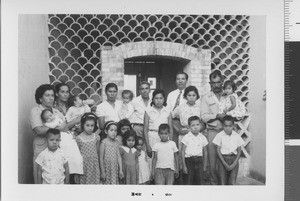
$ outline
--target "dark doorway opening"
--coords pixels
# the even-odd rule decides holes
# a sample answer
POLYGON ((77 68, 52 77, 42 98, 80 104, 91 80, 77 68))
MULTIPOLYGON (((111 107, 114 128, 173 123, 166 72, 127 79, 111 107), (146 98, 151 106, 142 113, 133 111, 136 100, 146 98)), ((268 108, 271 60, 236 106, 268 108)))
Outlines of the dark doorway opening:
POLYGON ((151 88, 152 92, 155 88, 160 88, 164 90, 167 94, 172 90, 176 89, 175 78, 177 72, 183 71, 184 67, 191 61, 184 59, 175 57, 157 56, 143 56, 139 57, 135 57, 124 60, 124 89, 128 89, 133 91, 136 96, 139 96, 138 88, 140 81, 147 81, 151 84, 151 88))

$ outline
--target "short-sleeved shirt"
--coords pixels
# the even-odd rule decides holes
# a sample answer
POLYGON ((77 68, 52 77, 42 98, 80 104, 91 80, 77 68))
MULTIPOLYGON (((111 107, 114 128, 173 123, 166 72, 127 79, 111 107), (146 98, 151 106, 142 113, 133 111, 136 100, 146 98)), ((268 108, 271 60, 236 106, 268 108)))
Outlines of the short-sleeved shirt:
POLYGON ((206 138, 203 134, 200 133, 197 135, 196 136, 190 132, 184 136, 181 142, 182 143, 186 146, 185 152, 185 156, 186 158, 190 157, 199 156, 203 156, 203 149, 208 143, 207 139, 206 138))
POLYGON ((43 183, 50 184, 63 184, 64 182, 65 176, 65 172, 64 163, 65 165, 67 163, 67 159, 64 152, 59 147, 57 150, 53 152, 46 148, 45 150, 40 153, 35 161, 38 164, 42 167, 42 173, 43 183))
POLYGON ((169 108, 164 107, 159 111, 153 106, 146 111, 149 117, 149 130, 153 130, 157 131, 160 125, 163 124, 168 124, 168 119, 171 113, 170 112, 168 109, 169 108))
POLYGON ((220 152, 225 155, 232 154, 237 154, 237 148, 243 145, 244 143, 243 139, 241 138, 239 134, 234 131, 233 130, 231 135, 226 134, 224 130, 217 134, 213 140, 213 143, 221 147, 220 152))
POLYGON ((188 118, 192 116, 198 116, 200 119, 200 110, 201 112, 200 106, 200 102, 198 101, 193 105, 189 105, 188 103, 182 104, 175 108, 173 112, 172 113, 173 118, 177 117, 178 118, 180 119, 180 122, 183 127, 187 127, 188 125, 188 118))
POLYGON ((122 101, 116 100, 115 102, 115 106, 113 107, 109 102, 105 101, 101 103, 101 104, 97 106, 96 112, 96 116, 99 117, 104 117, 104 120, 105 122, 110 121, 118 122, 120 119, 118 113, 122 106, 122 101))
MULTIPOLYGON (((39 126, 43 126, 44 124, 41 118, 41 114, 44 109, 47 109, 45 108, 40 104, 39 105, 33 108, 32 109, 30 115, 30 122, 32 129, 33 129, 39 126)), ((62 113, 58 110, 54 108, 52 108, 53 114, 58 117, 62 119, 64 119, 64 117, 62 113)))
POLYGON ((207 124, 207 128, 209 129, 213 129, 217 131, 223 130, 222 129, 222 124, 220 120, 216 120, 212 122, 209 123, 207 122, 213 119, 216 119, 216 117, 219 112, 219 106, 220 102, 222 99, 219 101, 216 96, 213 92, 207 93, 209 94, 204 95, 201 101, 201 119, 207 124))
POLYGON ((134 98, 132 102, 133 110, 134 110, 133 113, 129 119, 130 122, 133 123, 139 124, 143 124, 145 111, 150 108, 151 99, 149 99, 148 103, 146 106, 141 96, 137 96, 139 97, 134 98))
POLYGON ((155 143, 153 147, 152 146, 152 151, 156 152, 157 154, 157 160, 155 169, 156 168, 169 168, 173 170, 175 170, 174 157, 174 153, 178 152, 178 149, 174 141, 168 140, 170 141, 164 142, 160 141, 160 142, 155 143))
MULTIPOLYGON (((168 94, 167 101, 167 106, 171 112, 172 111, 173 111, 176 104, 177 99, 179 94, 180 94, 180 90, 178 89, 177 89, 173 91, 168 94)), ((179 99, 180 101, 179 105, 180 105, 187 102, 187 101, 188 100, 184 99, 183 95, 184 93, 184 89, 183 89, 179 99)))

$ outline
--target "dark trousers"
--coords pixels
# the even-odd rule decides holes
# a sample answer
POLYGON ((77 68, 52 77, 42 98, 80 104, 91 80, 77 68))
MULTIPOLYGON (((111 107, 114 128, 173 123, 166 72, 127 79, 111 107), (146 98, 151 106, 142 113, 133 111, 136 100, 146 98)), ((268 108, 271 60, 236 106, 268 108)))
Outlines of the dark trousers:
MULTIPOLYGON (((224 166, 220 160, 218 160, 219 166, 219 181, 220 185, 235 185, 239 167, 239 163, 237 163, 237 164, 231 171, 227 171, 224 166)), ((235 161, 236 157, 237 156, 233 154, 231 155, 222 155, 225 161, 228 165, 230 165, 235 161)))
POLYGON ((203 170, 203 160, 202 156, 195 156, 197 157, 193 157, 185 158, 185 162, 187 167, 188 174, 187 175, 187 185, 202 185, 203 183, 203 177, 204 179, 203 170))

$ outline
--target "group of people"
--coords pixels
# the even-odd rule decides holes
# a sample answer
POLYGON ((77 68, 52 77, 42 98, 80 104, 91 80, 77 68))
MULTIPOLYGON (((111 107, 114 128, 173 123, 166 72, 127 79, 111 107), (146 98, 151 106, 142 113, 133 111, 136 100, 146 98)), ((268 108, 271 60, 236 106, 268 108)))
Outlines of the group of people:
POLYGON ((33 164, 34 162, 34 182, 40 184, 117 184, 200 185, 204 184, 204 173, 209 170, 210 184, 233 185, 236 181, 243 140, 234 130, 234 122, 242 119, 245 114, 245 107, 235 94, 236 86, 233 81, 226 81, 223 85, 223 77, 220 71, 216 70, 210 74, 211 91, 200 98, 197 88, 193 86, 187 86, 188 76, 185 72, 177 72, 175 82, 178 88, 167 95, 162 89, 156 89, 150 95, 150 84, 144 80, 139 86, 139 96, 133 98, 133 93, 129 90, 122 90, 122 100, 117 100, 118 86, 114 83, 108 83, 105 88, 106 100, 99 104, 89 99, 84 101, 77 95, 71 95, 69 86, 64 83, 57 84, 54 88, 51 84, 43 84, 36 89, 35 98, 37 106, 32 109, 30 119, 31 125, 35 134, 33 164))

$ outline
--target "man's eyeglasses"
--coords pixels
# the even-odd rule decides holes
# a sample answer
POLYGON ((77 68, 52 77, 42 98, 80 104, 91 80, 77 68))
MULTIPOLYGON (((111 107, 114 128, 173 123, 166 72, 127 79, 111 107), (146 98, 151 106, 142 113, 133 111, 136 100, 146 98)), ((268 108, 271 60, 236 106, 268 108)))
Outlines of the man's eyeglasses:
POLYGON ((211 85, 219 85, 223 83, 220 81, 216 82, 210 82, 211 85))

